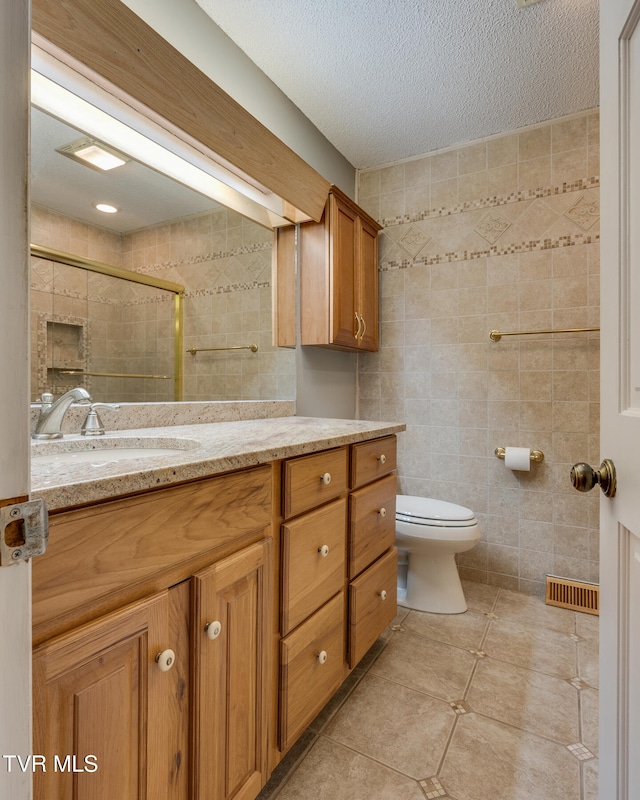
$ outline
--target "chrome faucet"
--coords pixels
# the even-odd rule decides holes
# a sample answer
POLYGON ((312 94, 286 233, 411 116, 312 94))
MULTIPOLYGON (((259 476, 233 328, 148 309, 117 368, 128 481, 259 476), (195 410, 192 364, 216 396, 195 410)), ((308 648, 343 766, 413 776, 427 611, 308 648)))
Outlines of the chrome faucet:
POLYGON ((75 402, 86 405, 92 402, 89 394, 83 387, 77 387, 68 391, 56 401, 52 403, 46 401, 42 403, 40 414, 31 438, 38 439, 53 439, 62 438, 61 426, 64 417, 71 404, 75 402))

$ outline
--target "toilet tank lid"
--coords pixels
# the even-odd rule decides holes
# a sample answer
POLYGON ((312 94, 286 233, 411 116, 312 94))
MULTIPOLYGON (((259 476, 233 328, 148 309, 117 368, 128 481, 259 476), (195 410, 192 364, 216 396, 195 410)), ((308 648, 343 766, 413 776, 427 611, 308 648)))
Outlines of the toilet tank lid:
POLYGON ((449 502, 417 496, 398 495, 396 501, 396 516, 411 517, 436 520, 459 521, 474 520, 474 513, 468 508, 449 502))

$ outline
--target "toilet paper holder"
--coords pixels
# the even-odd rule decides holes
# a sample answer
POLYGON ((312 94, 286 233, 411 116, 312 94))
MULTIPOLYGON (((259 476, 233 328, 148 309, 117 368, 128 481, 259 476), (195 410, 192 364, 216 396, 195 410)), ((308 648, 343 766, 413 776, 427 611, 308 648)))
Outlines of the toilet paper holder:
MULTIPOLYGON (((542 462, 544 459, 544 453, 539 450, 532 450, 530 454, 530 458, 532 462, 542 462)), ((497 447, 494 452, 496 457, 504 460, 505 456, 505 447, 497 447)))

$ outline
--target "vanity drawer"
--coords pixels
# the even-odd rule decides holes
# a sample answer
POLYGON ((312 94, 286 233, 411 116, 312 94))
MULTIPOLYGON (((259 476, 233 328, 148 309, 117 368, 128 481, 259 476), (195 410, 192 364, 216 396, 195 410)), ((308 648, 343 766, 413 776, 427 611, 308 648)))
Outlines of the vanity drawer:
POLYGON ((352 489, 360 487, 374 480, 395 470, 397 466, 397 442, 396 435, 385 437, 357 444, 351 446, 351 456, 350 485, 352 489))
POLYGON ((394 547, 357 578, 349 584, 349 667, 354 668, 395 616, 397 611, 397 551, 394 547))
POLYGON ((343 587, 345 578, 346 499, 342 498, 282 525, 282 635, 286 635, 343 587))
POLYGON ((349 565, 349 577, 354 578, 390 547, 395 543, 395 521, 397 484, 395 473, 355 491, 350 496, 349 565))
POLYGON ((320 711, 339 687, 345 676, 344 643, 344 592, 341 591, 291 634, 282 640, 280 646, 280 692, 279 747, 284 751, 293 744, 299 735, 320 711))
POLYGON ((319 453, 288 460, 284 462, 283 488, 283 517, 287 519, 323 504, 338 497, 347 490, 348 450, 343 447, 319 453))

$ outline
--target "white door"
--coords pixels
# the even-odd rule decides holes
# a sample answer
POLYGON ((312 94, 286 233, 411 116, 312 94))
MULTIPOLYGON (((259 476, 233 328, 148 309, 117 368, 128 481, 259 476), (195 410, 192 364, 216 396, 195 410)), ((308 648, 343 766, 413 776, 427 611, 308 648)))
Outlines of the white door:
POLYGON ((600 800, 637 800, 640 796, 640 0, 601 0, 600 28, 601 88, 601 213, 602 231, 601 264, 601 455, 614 462, 619 482, 615 499, 601 499, 600 726, 600 800))

